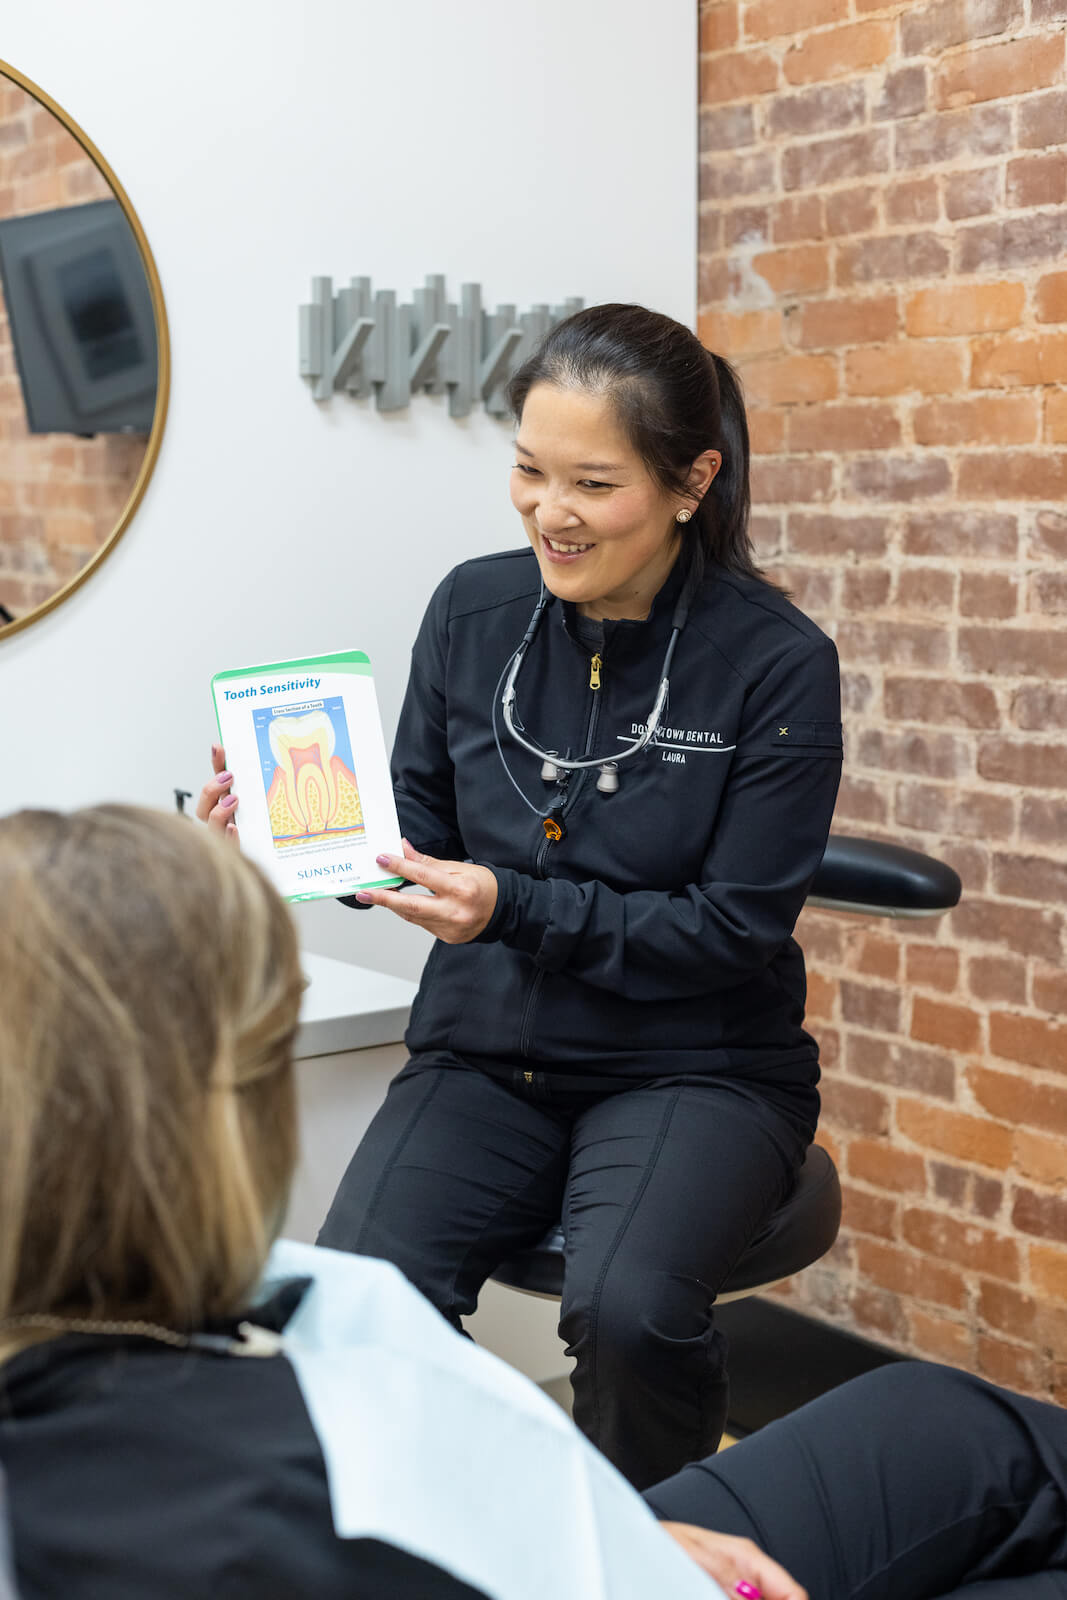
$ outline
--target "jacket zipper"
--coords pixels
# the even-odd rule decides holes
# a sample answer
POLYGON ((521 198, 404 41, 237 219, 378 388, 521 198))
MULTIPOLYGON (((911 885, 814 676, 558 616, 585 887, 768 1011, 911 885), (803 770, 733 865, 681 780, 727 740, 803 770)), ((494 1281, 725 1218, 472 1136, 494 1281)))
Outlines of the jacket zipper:
MULTIPOLYGON (((602 657, 598 652, 591 658, 589 686, 592 696, 583 749, 590 750, 599 717, 602 657)), ((529 1053, 533 1011, 546 974, 540 968, 535 974, 524 1005, 520 1027, 519 1054, 525 1058, 529 1053)), ((572 790, 570 783, 565 786, 561 802, 552 813, 560 819, 572 806, 588 773, 587 769, 578 773, 572 790)), ((542 840, 535 859, 535 872, 540 877, 545 877, 544 869, 551 842, 546 835, 542 840)))
MULTIPOLYGON (((599 718, 602 657, 597 654, 592 657, 590 665, 590 688, 592 696, 583 749, 590 750, 599 718)), ((576 781, 566 786, 560 803, 551 809, 552 815, 560 819, 572 808, 587 776, 589 768, 574 775, 576 781)), ((552 841, 546 835, 541 842, 535 858, 534 867, 536 874, 541 877, 545 876, 545 866, 552 841)))

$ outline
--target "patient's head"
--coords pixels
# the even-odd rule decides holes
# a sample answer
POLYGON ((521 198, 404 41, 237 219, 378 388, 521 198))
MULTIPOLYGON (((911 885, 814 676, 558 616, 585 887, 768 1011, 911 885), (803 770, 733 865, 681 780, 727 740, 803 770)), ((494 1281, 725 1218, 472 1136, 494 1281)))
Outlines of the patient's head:
POLYGON ((29 810, 0 821, 0 1356, 31 1337, 11 1320, 29 1315, 147 1320, 180 1329, 242 1309, 282 1215, 297 1151, 291 1052, 302 985, 295 935, 286 908, 261 874, 233 848, 180 820, 131 807, 104 806, 67 814, 29 810))

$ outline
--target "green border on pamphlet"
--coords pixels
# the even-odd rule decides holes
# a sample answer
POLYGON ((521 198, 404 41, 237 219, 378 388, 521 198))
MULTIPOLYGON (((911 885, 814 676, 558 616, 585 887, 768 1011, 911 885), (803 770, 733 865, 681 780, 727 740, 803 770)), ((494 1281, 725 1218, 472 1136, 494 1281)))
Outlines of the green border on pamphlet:
MULTIPOLYGON (((390 877, 370 882, 360 883, 357 890, 348 891, 351 895, 362 890, 374 888, 384 888, 389 889, 406 886, 409 880, 399 877, 390 877)), ((314 893, 289 895, 283 896, 288 903, 304 902, 320 898, 338 898, 325 890, 321 890, 314 893)))
POLYGON ((316 657, 295 659, 281 662, 256 665, 241 669, 230 669, 214 674, 211 681, 213 685, 222 680, 283 671, 294 671, 317 667, 330 671, 370 676, 372 672, 369 657, 362 651, 346 651, 316 657))

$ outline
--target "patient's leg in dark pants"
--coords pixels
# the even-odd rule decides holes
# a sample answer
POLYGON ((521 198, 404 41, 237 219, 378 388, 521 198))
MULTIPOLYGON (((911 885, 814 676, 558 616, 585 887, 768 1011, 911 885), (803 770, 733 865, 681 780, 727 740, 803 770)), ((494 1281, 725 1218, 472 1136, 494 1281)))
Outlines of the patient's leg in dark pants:
POLYGON ((1067 1412, 1007 1393, 950 1368, 903 1362, 885 1367, 843 1386, 721 1454, 686 1468, 645 1495, 658 1516, 752 1538, 808 1589, 813 1600, 1063 1600, 1067 1597, 1067 1412))
POLYGON ((1067 1595, 1067 1574, 1063 1571, 1047 1571, 1022 1578, 1016 1577, 977 1583, 953 1591, 951 1596, 939 1597, 939 1600, 1063 1600, 1067 1595))

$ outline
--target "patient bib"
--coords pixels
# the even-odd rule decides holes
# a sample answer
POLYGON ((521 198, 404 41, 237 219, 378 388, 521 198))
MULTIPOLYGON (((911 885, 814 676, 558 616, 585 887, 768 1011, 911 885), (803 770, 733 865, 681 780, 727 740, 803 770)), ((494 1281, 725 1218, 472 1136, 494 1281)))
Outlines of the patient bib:
POLYGON ((380 1261, 282 1240, 271 1253, 262 1288, 268 1293, 284 1278, 311 1277, 314 1282, 284 1330, 283 1348, 295 1373, 325 1460, 335 1530, 340 1537, 379 1539, 438 1565, 495 1600, 658 1600, 725 1600, 723 1591, 666 1536, 641 1498, 535 1385, 455 1332, 394 1267, 380 1261))

